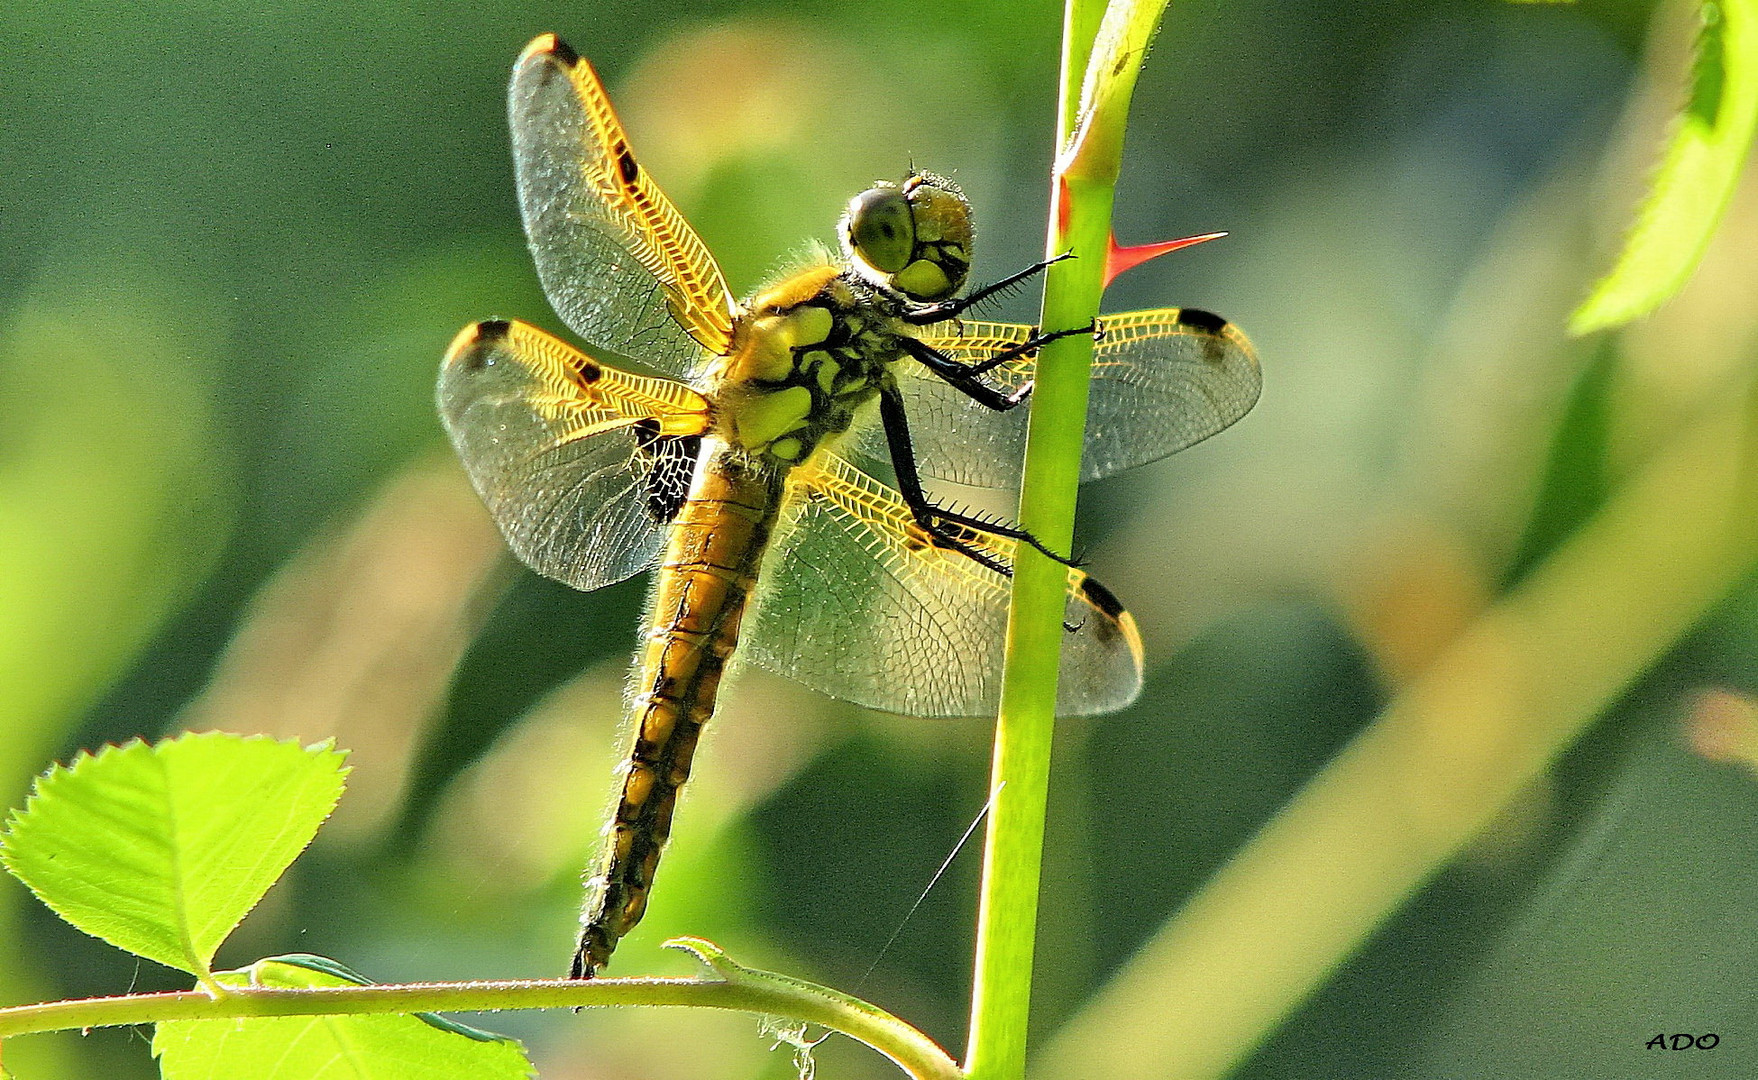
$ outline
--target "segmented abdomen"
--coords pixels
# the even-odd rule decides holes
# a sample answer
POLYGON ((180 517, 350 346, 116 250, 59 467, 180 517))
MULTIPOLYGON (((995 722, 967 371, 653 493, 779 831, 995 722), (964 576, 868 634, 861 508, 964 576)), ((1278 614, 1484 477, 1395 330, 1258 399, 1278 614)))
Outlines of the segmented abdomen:
POLYGON ((758 466, 718 445, 693 481, 691 494, 672 523, 667 547, 655 580, 650 611, 631 695, 634 741, 597 875, 590 883, 571 977, 588 978, 607 963, 619 939, 631 931, 643 915, 681 787, 688 778, 699 737, 713 710, 723 670, 737 641, 740 620, 778 509, 783 471, 758 466))

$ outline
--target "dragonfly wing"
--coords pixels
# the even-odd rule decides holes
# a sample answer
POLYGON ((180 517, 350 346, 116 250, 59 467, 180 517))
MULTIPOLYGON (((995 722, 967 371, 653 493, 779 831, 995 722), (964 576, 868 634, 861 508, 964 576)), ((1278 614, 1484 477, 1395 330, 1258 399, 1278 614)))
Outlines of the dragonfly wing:
POLYGON ((559 314, 590 345, 640 360, 664 374, 689 379, 706 354, 724 354, 729 346, 735 307, 718 267, 705 245, 636 159, 594 69, 552 34, 535 39, 518 61, 508 96, 517 183, 525 227, 544 288, 559 314))
POLYGON ((455 340, 442 365, 437 395, 442 421, 477 490, 515 553, 540 573, 586 591, 626 578, 654 565, 663 540, 663 527, 686 493, 696 439, 708 426, 709 403, 682 383, 619 372, 528 324, 496 320, 468 326, 455 340))
MULTIPOLYGON (((827 451, 794 470, 742 633, 740 654, 830 695, 876 709, 923 716, 992 716, 998 704, 1010 581, 963 554, 932 546, 896 492, 827 451)), ((1058 711, 1066 716, 1114 711, 1132 702, 1140 690, 1142 651, 1134 620, 1103 587, 1078 570, 1070 570, 1058 711)), ((970 531, 960 537, 1002 562, 1011 561, 1013 543, 970 531)))
POLYGON ((1206 311, 1186 308, 1140 311, 1102 317, 1103 338, 1095 348, 1094 389, 1090 402, 1082 471, 1084 479, 1095 479, 1150 462, 1188 447, 1224 430, 1245 415, 1259 399, 1262 381, 1258 359, 1247 337, 1232 324, 1206 311))
MULTIPOLYGON (((1189 308, 1149 310, 1101 317, 1103 336, 1095 351, 1081 479, 1097 479, 1170 455, 1226 428, 1248 412, 1259 396, 1262 377, 1254 350, 1239 329, 1207 312, 1189 308)), ((1026 409, 999 413, 978 404, 918 364, 898 364, 898 381, 904 395, 921 472, 939 479, 980 487, 1017 488, 1025 445, 1026 409)), ((968 320, 924 333, 923 340, 962 364, 978 363, 1031 337, 1033 326, 968 320)), ((1023 358, 999 366, 985 377, 1001 387, 1018 387, 1031 377, 1033 358, 1023 358)), ((882 431, 870 420, 853 434, 853 446, 862 454, 882 460, 888 458, 882 431)))

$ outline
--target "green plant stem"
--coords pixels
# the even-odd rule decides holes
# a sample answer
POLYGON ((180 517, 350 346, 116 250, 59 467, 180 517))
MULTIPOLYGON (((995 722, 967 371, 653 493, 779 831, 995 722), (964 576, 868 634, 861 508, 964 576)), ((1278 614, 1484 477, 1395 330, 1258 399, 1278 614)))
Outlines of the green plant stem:
POLYGON ((1618 695, 1758 565, 1758 395, 1750 385, 1736 385, 1688 423, 1585 527, 1455 641, 1178 914, 1083 1013, 1063 1028, 1040 1062, 1044 1077, 1201 1080, 1226 1076, 1404 901, 1524 791, 1618 695))
MULTIPOLYGON (((1024 1075, 1034 945, 1067 570, 1022 544, 1016 564, 991 779, 992 804, 987 824, 966 1072, 976 1080, 1013 1080, 1024 1075)), ((1080 88, 1106 8, 1103 4, 1071 0, 1065 10, 1055 185, 1046 257, 1072 252, 1077 256, 1048 269, 1040 325, 1047 330, 1077 328, 1094 320, 1103 288, 1116 164, 1070 177, 1063 155, 1082 116, 1080 88)), ((1070 550, 1085 430, 1088 384, 1094 344, 1089 335, 1073 335, 1044 347, 1037 360, 1018 519, 1029 532, 1056 550, 1070 550)))
MULTIPOLYGON (((991 781, 994 802, 989 816, 979 916, 977 963, 968 1066, 972 1076, 992 1080, 1022 1076, 1038 890, 1067 578, 1065 567, 1024 546, 1015 573, 1008 646, 991 781)), ((1056 399, 1059 418, 1039 419, 1051 409, 1035 407, 1030 428, 1021 520, 1034 535, 1055 548, 1066 551, 1071 538, 1075 488, 1079 474, 1092 338, 1083 334, 1053 343, 1070 347, 1040 355, 1035 393, 1056 399), (1034 457, 1053 466, 1032 470, 1034 457)), ((1079 326, 1096 310, 1100 284, 1078 280, 1065 288, 1047 287, 1058 302, 1046 305, 1043 326, 1079 326)), ((1102 252, 1109 219, 1109 190, 1071 219, 1088 226, 1097 221, 1099 246, 1075 249, 1102 252)), ((1059 264, 1048 273, 1078 266, 1078 260, 1059 264)))
POLYGON ((689 946, 723 978, 640 978, 579 981, 537 980, 447 983, 388 984, 354 987, 231 989, 219 997, 196 991, 120 996, 0 1008, 0 1038, 52 1031, 185 1020, 386 1013, 455 1012, 621 1005, 676 1006, 724 1009, 791 1018, 835 1030, 873 1047, 917 1080, 956 1080, 961 1074, 956 1063, 931 1039, 874 1006, 831 990, 783 976, 737 967, 703 942, 689 946))

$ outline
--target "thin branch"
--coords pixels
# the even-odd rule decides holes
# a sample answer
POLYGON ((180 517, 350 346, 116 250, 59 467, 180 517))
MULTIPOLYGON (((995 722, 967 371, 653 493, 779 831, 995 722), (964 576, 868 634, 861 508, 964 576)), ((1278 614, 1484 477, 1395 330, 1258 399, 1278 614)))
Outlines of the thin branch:
POLYGON ((200 990, 62 1001, 0 1008, 0 1038, 45 1032, 187 1020, 431 1012, 464 1012, 633 1005, 711 1008, 790 1018, 840 1032, 878 1050, 916 1080, 960 1080, 962 1073, 949 1055, 924 1034, 869 1003, 805 981, 741 967, 706 942, 682 939, 671 944, 695 953, 719 978, 618 978, 581 981, 525 980, 397 984, 350 987, 229 989, 218 998, 200 990))

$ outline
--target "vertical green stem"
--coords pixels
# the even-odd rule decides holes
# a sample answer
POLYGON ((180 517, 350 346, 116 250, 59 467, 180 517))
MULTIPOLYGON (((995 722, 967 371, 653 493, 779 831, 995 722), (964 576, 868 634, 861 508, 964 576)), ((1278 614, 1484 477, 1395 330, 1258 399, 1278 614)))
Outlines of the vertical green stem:
MULTIPOLYGON (((1065 568, 1022 544, 1017 561, 991 781, 992 807, 988 817, 980 903, 967 1073, 977 1080, 1016 1080, 1024 1074, 1033 951, 1066 581, 1065 568)), ((1092 337, 1078 334, 1046 346, 1038 360, 1018 520, 1054 550, 1069 550, 1083 444, 1092 337)), ((1048 270, 1041 326, 1048 330, 1085 326, 1097 312, 1108 236, 1112 186, 1102 183, 1100 191, 1069 191, 1070 213, 1057 214, 1060 196, 1054 193, 1047 254, 1074 251, 1078 256, 1048 270)), ((1104 5, 1086 0, 1069 0, 1065 16, 1058 151, 1066 145, 1075 120, 1082 76, 1104 5)))

